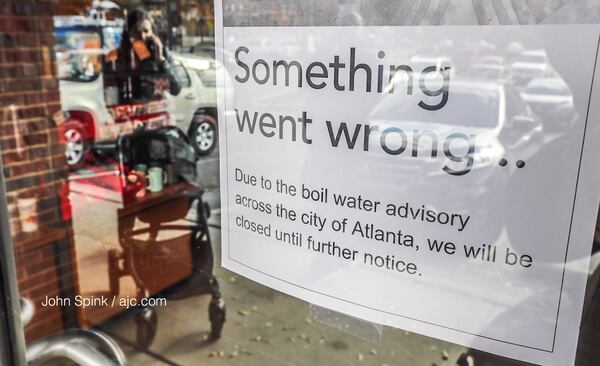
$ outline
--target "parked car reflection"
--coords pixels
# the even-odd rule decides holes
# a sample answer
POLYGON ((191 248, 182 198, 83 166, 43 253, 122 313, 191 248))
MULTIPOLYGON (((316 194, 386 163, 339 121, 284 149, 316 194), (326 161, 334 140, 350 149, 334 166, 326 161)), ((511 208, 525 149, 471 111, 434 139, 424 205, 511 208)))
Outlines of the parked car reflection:
MULTIPOLYGON (((466 135, 476 135, 478 140, 476 149, 473 155, 474 163, 473 169, 484 168, 497 161, 503 154, 505 149, 518 149, 523 148, 525 143, 536 139, 542 132, 541 122, 538 117, 534 115, 512 87, 493 82, 474 81, 455 81, 452 85, 452 100, 444 107, 444 113, 433 113, 416 107, 410 99, 398 97, 392 94, 385 96, 380 103, 376 105, 369 116, 370 124, 379 126, 380 131, 386 126, 397 126, 409 133, 418 128, 437 132, 439 137, 458 129, 466 135), (513 135, 517 134, 522 137, 516 140, 513 135)), ((371 134, 371 139, 380 139, 380 134, 371 134)), ((423 150, 423 145, 419 143, 418 148, 423 150)))
POLYGON ((471 65, 467 73, 468 76, 476 79, 487 80, 491 80, 499 82, 508 82, 508 77, 506 67, 501 64, 496 64, 480 63, 471 65))
POLYGON ((544 127, 549 130, 556 131, 566 128, 573 124, 577 117, 573 100, 573 96, 569 87, 562 78, 555 77, 551 78, 540 78, 532 80, 521 93, 521 97, 532 109, 537 114, 544 120, 544 127))
POLYGON ((504 57, 501 56, 489 55, 481 58, 478 62, 478 64, 489 65, 503 65, 505 64, 504 57))
POLYGON ((184 86, 183 96, 172 97, 174 104, 174 114, 176 125, 186 132, 197 154, 202 156, 210 154, 218 144, 217 86, 216 79, 218 71, 223 71, 225 86, 219 91, 229 100, 233 99, 231 83, 231 78, 220 63, 214 59, 202 55, 184 54, 172 54, 176 64, 176 69, 184 86))
MULTIPOLYGON (((402 181, 401 185, 393 189, 405 192, 413 192, 416 185, 420 186, 417 191, 428 192, 428 201, 435 202, 435 192, 452 201, 459 210, 469 210, 473 216, 482 221, 480 227, 486 227, 487 237, 499 235, 503 221, 497 219, 503 209, 489 192, 503 192, 509 175, 495 174, 499 162, 508 152, 524 159, 538 149, 542 134, 542 124, 538 117, 534 115, 512 87, 489 81, 455 81, 452 85, 452 96, 443 113, 434 113, 417 107, 410 98, 403 98, 393 94, 387 95, 374 107, 369 117, 369 124, 380 129, 370 135, 370 146, 378 146, 382 137, 381 131, 395 127, 404 131, 408 143, 407 152, 393 159, 381 159, 375 150, 364 161, 365 168, 376 176, 383 175, 396 177, 392 181, 402 181), (466 186, 459 190, 439 190, 439 185, 447 175, 444 166, 457 170, 469 168, 469 180, 465 182, 466 186), (468 136, 476 136, 473 150, 469 153, 466 141, 453 141, 451 149, 454 159, 446 159, 442 150, 442 141, 456 131, 468 136), (427 130, 438 138, 435 147, 430 138, 418 135, 427 130)), ((400 134, 391 134, 385 137, 387 145, 396 148, 404 143, 400 134)), ((369 181, 369 184, 381 185, 381 183, 369 181)))
POLYGON ((536 78, 551 76, 554 72, 552 67, 550 64, 545 50, 529 50, 524 52, 511 64, 511 72, 514 82, 519 86, 525 86, 530 81, 536 78))

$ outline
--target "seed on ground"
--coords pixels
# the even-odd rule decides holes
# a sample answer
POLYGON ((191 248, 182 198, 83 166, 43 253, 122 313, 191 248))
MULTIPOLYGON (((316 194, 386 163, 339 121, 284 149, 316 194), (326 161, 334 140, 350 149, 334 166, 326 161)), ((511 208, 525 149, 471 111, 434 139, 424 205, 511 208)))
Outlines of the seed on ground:
POLYGON ((448 360, 449 356, 449 355, 448 351, 444 350, 442 352, 442 359, 444 360, 448 360))

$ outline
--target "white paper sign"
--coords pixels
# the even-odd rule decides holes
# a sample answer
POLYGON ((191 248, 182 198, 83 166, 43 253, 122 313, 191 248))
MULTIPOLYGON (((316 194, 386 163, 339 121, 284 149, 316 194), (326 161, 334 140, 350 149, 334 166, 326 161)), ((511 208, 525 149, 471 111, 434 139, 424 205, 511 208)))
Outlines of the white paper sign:
POLYGON ((599 26, 533 26, 499 27, 218 27, 217 58, 225 66, 219 76, 219 93, 223 266, 256 281, 310 302, 363 319, 408 330, 509 357, 547 365, 573 364, 598 203, 598 108, 590 103, 598 48, 599 26))

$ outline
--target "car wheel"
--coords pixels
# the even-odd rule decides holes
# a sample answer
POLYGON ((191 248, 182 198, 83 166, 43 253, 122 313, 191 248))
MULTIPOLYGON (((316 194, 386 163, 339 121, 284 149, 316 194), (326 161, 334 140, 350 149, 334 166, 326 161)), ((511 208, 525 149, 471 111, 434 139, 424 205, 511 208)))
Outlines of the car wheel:
POLYGON ((90 142, 85 129, 81 122, 74 120, 66 121, 63 128, 64 132, 63 134, 65 141, 65 155, 67 164, 70 170, 76 170, 82 167, 85 163, 88 157, 90 148, 90 142))
POLYGON ((195 150, 198 155, 208 155, 215 147, 217 143, 217 121, 211 116, 207 115, 198 116, 198 121, 194 123, 190 135, 191 142, 195 150))

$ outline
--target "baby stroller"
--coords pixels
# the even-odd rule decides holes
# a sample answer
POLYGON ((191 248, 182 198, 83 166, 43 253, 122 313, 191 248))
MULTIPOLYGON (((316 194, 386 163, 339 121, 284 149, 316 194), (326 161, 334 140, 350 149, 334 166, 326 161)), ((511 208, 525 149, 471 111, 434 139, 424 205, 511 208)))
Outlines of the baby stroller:
MULTIPOLYGON (((196 156, 184 133, 176 127, 170 126, 154 130, 141 130, 117 138, 116 149, 121 177, 123 197, 123 208, 118 209, 118 234, 120 250, 109 250, 109 275, 112 294, 119 294, 119 279, 124 276, 131 276, 136 286, 137 298, 164 298, 169 301, 207 294, 211 295, 208 312, 211 325, 210 339, 219 339, 225 320, 225 305, 221 297, 218 283, 213 274, 213 255, 207 221, 211 210, 203 200, 203 190, 197 183, 196 156), (143 177, 143 173, 134 170, 144 166, 171 167, 169 177, 165 173, 164 188, 146 193, 146 182, 142 179, 135 181, 130 177, 143 177)), ((138 307, 135 317, 137 328, 137 344, 145 349, 151 345, 156 335, 158 322, 157 312, 151 307, 138 307)))

